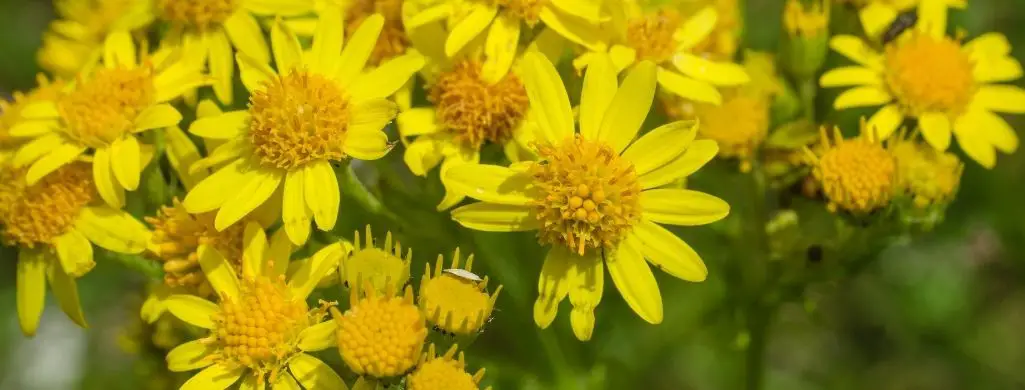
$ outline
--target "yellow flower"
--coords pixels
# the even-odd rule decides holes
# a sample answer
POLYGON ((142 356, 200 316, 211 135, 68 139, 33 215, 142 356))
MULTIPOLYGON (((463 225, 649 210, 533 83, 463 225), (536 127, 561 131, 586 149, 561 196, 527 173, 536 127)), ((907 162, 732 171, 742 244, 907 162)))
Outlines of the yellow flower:
POLYGON ((395 296, 391 290, 381 295, 368 283, 361 288, 350 288, 350 308, 343 314, 334 308, 330 308, 338 329, 337 339, 340 355, 349 368, 358 375, 368 375, 375 378, 390 378, 400 376, 412 369, 421 353, 427 334, 423 316, 415 305, 411 286, 406 286, 403 296, 395 296))
POLYGON ((497 299, 502 289, 501 284, 491 295, 487 291, 489 280, 486 276, 482 279, 472 276, 473 254, 468 257, 464 266, 460 265, 460 253, 458 247, 452 258, 451 267, 443 270, 444 257, 440 254, 435 264, 433 275, 428 263, 421 281, 419 295, 419 305, 430 323, 441 331, 459 336, 474 335, 482 331, 484 327, 490 320, 497 299))
MULTIPOLYGON (((896 19, 900 13, 912 11, 925 2, 922 0, 861 0, 856 2, 859 6, 859 18, 866 33, 870 37, 878 37, 889 28, 896 19)), ((934 6, 964 9, 967 7, 967 0, 940 0, 934 2, 934 6)), ((946 26, 945 15, 943 15, 943 24, 946 26)))
POLYGON ((726 217, 730 206, 718 198, 692 190, 658 188, 694 173, 718 152, 714 141, 705 140, 693 141, 698 128, 694 122, 673 122, 655 129, 634 141, 649 111, 656 89, 656 65, 646 61, 638 64, 619 86, 611 58, 605 55, 596 57, 584 77, 579 113, 580 131, 576 132, 568 95, 554 66, 538 52, 528 52, 523 59, 523 75, 531 105, 538 108, 536 149, 541 161, 519 163, 509 167, 474 164, 459 165, 446 172, 451 188, 483 202, 466 205, 452 211, 453 218, 465 227, 487 231, 517 231, 538 230, 539 243, 552 245, 545 260, 539 281, 540 295, 534 307, 535 322, 543 328, 550 325, 567 293, 574 308, 571 316, 574 332, 582 341, 590 338, 594 323, 593 311, 601 299, 605 266, 627 304, 647 322, 661 323, 663 315, 661 298, 655 278, 644 259, 672 275, 689 281, 703 281, 708 272, 697 253, 658 223, 681 225, 703 225, 726 217))
POLYGON ((964 153, 985 167, 992 168, 996 161, 995 149, 1007 153, 1013 153, 1018 147, 1018 139, 1010 125, 994 112, 1025 113, 1025 90, 1015 86, 994 83, 1016 80, 1022 77, 1022 68, 1019 62, 1010 56, 1010 45, 1003 35, 995 33, 985 34, 966 44, 945 36, 946 9, 936 0, 923 0, 919 6, 919 19, 916 29, 887 45, 883 54, 872 50, 867 43, 856 37, 843 35, 834 37, 830 43, 833 49, 855 61, 858 65, 838 68, 825 73, 820 80, 821 85, 827 87, 854 86, 838 97, 834 103, 836 109, 884 105, 869 121, 869 127, 876 130, 880 139, 888 138, 907 118, 917 119, 920 130, 926 141, 941 152, 948 148, 953 134, 964 153))
POLYGON ((149 1, 131 0, 56 0, 54 6, 59 19, 51 23, 48 31, 44 34, 42 44, 37 55, 40 67, 62 78, 71 78, 78 74, 87 65, 100 57, 107 34, 118 31, 132 31, 148 25, 151 20, 143 16, 148 12, 149 1))
MULTIPOLYGON (((749 82, 749 77, 742 67, 734 63, 710 60, 695 50, 698 44, 706 40, 714 29, 718 18, 716 10, 709 5, 686 19, 674 8, 647 10, 633 2, 620 2, 621 9, 614 14, 621 15, 619 22, 613 24, 616 33, 611 37, 608 51, 618 71, 645 61, 657 64, 657 82, 662 89, 670 94, 700 102, 720 104, 722 98, 716 86, 736 86, 749 82)), ((573 62, 578 69, 586 68, 601 51, 593 51, 582 55, 573 62)))
POLYGON ((592 1, 542 0, 461 0, 436 2, 419 8, 417 13, 409 17, 405 23, 407 30, 415 30, 422 26, 444 19, 449 20, 450 32, 444 43, 444 54, 448 57, 454 57, 484 33, 484 53, 489 63, 482 71, 482 77, 490 82, 497 82, 510 70, 516 57, 516 51, 524 24, 530 30, 540 23, 567 40, 596 50, 601 46, 597 24, 604 19, 600 14, 600 2, 592 1))
MULTIPOLYGON (((465 357, 463 352, 459 352, 458 360, 455 357, 458 346, 454 344, 443 356, 437 357, 434 344, 431 344, 428 350, 422 357, 419 365, 416 370, 407 377, 406 382, 408 390, 477 390, 485 372, 483 367, 471 376, 466 370, 465 357)), ((489 385, 485 390, 491 390, 489 385)))
POLYGON ((340 263, 339 271, 345 287, 354 289, 368 283, 379 293, 385 293, 388 288, 400 288, 405 285, 409 278, 410 273, 409 269, 412 258, 412 250, 408 248, 404 258, 401 244, 393 239, 391 231, 387 233, 383 246, 378 248, 373 237, 371 227, 366 225, 365 243, 361 245, 360 233, 356 231, 352 251, 347 254, 340 263))
POLYGON ((341 245, 331 245, 318 251, 299 273, 286 282, 284 273, 289 261, 268 248, 267 238, 258 234, 245 246, 241 273, 215 249, 204 244, 199 247, 199 262, 209 282, 221 299, 216 303, 191 295, 172 295, 165 301, 169 312, 179 319, 197 327, 210 330, 209 336, 182 344, 167 354, 168 368, 175 373, 202 369, 180 388, 184 390, 219 388, 227 388, 244 376, 241 389, 264 388, 265 384, 293 389, 299 388, 299 382, 306 388, 346 388, 341 378, 327 365, 306 352, 323 350, 335 345, 336 326, 333 321, 325 321, 328 303, 312 310, 307 305, 307 298, 321 277, 336 266, 343 250, 341 245))
MULTIPOLYGON (((701 56, 718 61, 728 61, 733 59, 739 47, 739 43, 743 22, 743 14, 738 0, 666 0, 656 2, 666 7, 670 5, 675 9, 679 10, 685 18, 699 13, 707 7, 712 7, 718 14, 711 31, 706 38, 697 43, 691 50, 701 56)), ((646 1, 648 6, 657 3, 652 1, 646 1)))
POLYGON ((113 33, 107 38, 102 66, 81 77, 71 90, 54 99, 26 106, 21 113, 26 120, 10 129, 11 136, 33 139, 18 150, 14 158, 14 165, 31 164, 26 173, 27 181, 32 184, 59 168, 92 151, 93 179, 101 198, 110 206, 120 209, 125 203, 125 190, 133 191, 138 188, 142 169, 151 159, 152 149, 138 140, 138 132, 176 125, 183 118, 169 102, 188 89, 207 82, 199 70, 171 59, 175 55, 169 52, 138 53, 129 33, 113 33))
POLYGON ((313 0, 153 0, 154 4, 151 11, 158 19, 169 23, 171 27, 164 39, 164 43, 181 49, 187 62, 201 66, 207 65, 214 80, 213 89, 218 100, 229 105, 233 103, 233 87, 234 73, 233 48, 261 63, 270 62, 270 51, 255 15, 295 16, 313 11, 313 0))
POLYGON ((0 99, 0 149, 5 149, 12 146, 17 143, 18 139, 12 139, 9 130, 23 120, 21 113, 23 109, 35 103, 42 101, 50 101, 54 100, 65 86, 65 84, 59 80, 52 82, 44 75, 41 74, 37 76, 37 86, 26 93, 18 91, 14 92, 10 101, 2 99, 0 99))
POLYGON ((450 190, 445 173, 454 166, 479 163, 481 148, 487 143, 501 144, 510 160, 517 161, 525 149, 530 135, 528 98, 520 76, 515 72, 506 73, 498 82, 490 83, 484 79, 483 70, 487 66, 472 58, 463 58, 452 63, 445 69, 430 75, 427 87, 427 99, 433 106, 408 109, 397 116, 398 129, 402 138, 416 136, 415 140, 407 146, 403 159, 414 175, 423 176, 440 163, 442 183, 446 189, 446 194, 438 206, 439 211, 448 209, 462 201, 465 197, 450 190))
MULTIPOLYGON (((380 36, 375 44, 368 61, 368 66, 375 66, 406 53, 407 48, 411 46, 410 38, 406 33, 403 23, 405 0, 350 0, 342 3, 344 15, 344 36, 351 36, 367 18, 375 14, 379 14, 385 19, 380 36)), ((314 16, 302 16, 286 20, 286 24, 299 36, 312 36, 316 28, 318 18, 314 16)), ((332 9, 328 0, 320 0, 315 6, 317 13, 332 9)))
POLYGON ((919 142, 902 137, 889 148, 895 157, 897 163, 900 191, 911 197, 914 207, 923 208, 933 205, 950 203, 954 197, 959 187, 961 176, 963 172, 963 164, 954 154, 941 152, 919 142))
POLYGON ((130 215, 102 204, 98 204, 88 164, 76 162, 65 165, 32 185, 27 185, 23 179, 24 170, 6 165, 0 166, 0 240, 4 245, 18 247, 17 276, 17 307, 19 322, 23 333, 29 337, 35 334, 45 303, 46 284, 49 284, 62 310, 77 324, 83 327, 87 326, 79 301, 75 279, 89 272, 94 267, 93 244, 116 253, 139 254, 145 249, 149 234, 145 226, 130 215))
POLYGON ((228 163, 196 186, 185 197, 184 205, 191 214, 217 210, 214 227, 221 231, 246 216, 277 193, 282 193, 281 212, 286 232, 295 244, 302 245, 309 238, 311 218, 320 230, 330 230, 336 223, 340 201, 339 186, 331 162, 356 158, 370 161, 382 157, 393 147, 382 128, 396 116, 396 104, 384 99, 401 87, 423 64, 422 56, 414 54, 400 56, 364 74, 363 70, 384 22, 380 15, 367 18, 357 31, 342 44, 342 12, 336 8, 333 12, 321 12, 311 55, 303 55, 297 37, 280 22, 273 26, 270 38, 278 71, 241 53, 237 56, 243 82, 251 95, 248 109, 199 119, 191 125, 190 132, 201 137, 226 141, 207 156, 205 166, 228 163), (234 187, 239 191, 224 191, 234 187))
POLYGON ((856 214, 866 214, 888 205, 893 197, 897 183, 897 170, 896 161, 893 156, 881 143, 875 133, 868 128, 862 119, 860 136, 854 139, 845 140, 837 127, 833 129, 833 142, 831 143, 824 127, 820 131, 821 139, 820 143, 821 151, 818 156, 806 147, 805 154, 814 166, 813 175, 821 184, 821 188, 829 202, 828 208, 834 212, 838 209, 856 214))

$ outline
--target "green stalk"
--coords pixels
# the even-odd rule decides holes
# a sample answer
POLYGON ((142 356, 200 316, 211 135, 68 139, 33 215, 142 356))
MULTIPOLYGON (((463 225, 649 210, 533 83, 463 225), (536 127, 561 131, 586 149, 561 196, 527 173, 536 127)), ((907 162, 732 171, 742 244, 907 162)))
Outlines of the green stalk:
POLYGON ((335 170, 340 185, 345 197, 352 199, 366 210, 376 215, 383 217, 390 223, 396 226, 404 226, 403 220, 397 215, 390 210, 360 182, 350 164, 344 166, 335 170))

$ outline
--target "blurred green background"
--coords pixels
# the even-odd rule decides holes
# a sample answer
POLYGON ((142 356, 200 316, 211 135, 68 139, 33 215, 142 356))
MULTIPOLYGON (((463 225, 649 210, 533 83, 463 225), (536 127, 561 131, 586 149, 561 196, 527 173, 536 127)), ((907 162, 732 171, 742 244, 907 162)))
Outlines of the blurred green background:
MULTIPOLYGON (((960 194, 948 213, 946 222, 931 233, 891 245, 876 262, 856 277, 809 286, 797 302, 785 304, 773 319, 766 360, 765 389, 1025 389, 1025 225, 1025 152, 1001 157, 992 172, 967 162, 960 194)), ((444 216, 431 212, 438 185, 386 197, 385 203, 410 218, 409 228, 397 235, 418 254, 412 273, 418 278, 425 262, 440 253, 449 254, 456 244, 477 253, 481 270, 507 286, 492 325, 467 352, 470 368, 487 367, 485 381, 499 389, 563 388, 596 389, 741 389, 744 337, 731 313, 721 309, 729 287, 723 264, 746 261, 744 256, 729 255, 728 245, 706 228, 678 229, 703 256, 711 271, 708 282, 690 285, 656 272, 665 304, 665 322, 659 326, 647 325, 629 311, 608 280, 592 342, 578 343, 569 328, 566 307, 550 330, 536 330, 530 312, 542 255, 529 234, 514 236, 471 232, 457 228, 444 216)), ((19 331, 15 312, 14 253, 4 248, 0 270, 0 390, 63 389, 137 389, 154 383, 162 357, 126 352, 122 347, 125 335, 130 335, 146 285, 142 277, 113 262, 101 260, 95 270, 79 283, 91 330, 77 329, 50 301, 37 337, 26 340, 19 331)), ((36 71, 35 52, 53 12, 46 0, 0 0, 0 93, 32 87, 36 71)), ((970 0, 970 11, 956 13, 952 20, 966 28, 969 38, 989 30, 1006 34, 1015 46, 1014 55, 1022 60, 1025 46, 1025 9, 1021 0, 970 0)), ((746 46, 773 51, 779 39, 781 0, 751 0, 747 4, 746 46)), ((727 167, 714 166, 698 174, 693 184, 700 189, 721 188, 739 180, 739 174, 727 167)), ((343 221, 343 231, 353 231, 374 218, 354 208, 343 221)), ((1021 135, 1025 127, 1025 116, 1008 117, 1021 135)), ((401 168, 400 153, 393 153, 384 163, 401 168)), ((836 94, 830 91, 819 97, 824 106, 836 94)), ((852 124, 854 116, 826 118, 852 124)), ((739 201, 727 191, 722 196, 736 205, 739 201)), ((857 28, 840 23, 839 30, 857 28)))

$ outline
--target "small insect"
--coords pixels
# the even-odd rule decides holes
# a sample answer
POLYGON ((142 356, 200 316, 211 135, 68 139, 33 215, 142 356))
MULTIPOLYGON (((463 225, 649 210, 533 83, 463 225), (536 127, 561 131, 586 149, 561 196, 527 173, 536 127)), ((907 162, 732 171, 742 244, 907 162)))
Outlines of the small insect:
POLYGON ((896 18, 886 29, 883 33, 881 38, 883 44, 887 44, 891 42, 901 35, 906 30, 916 25, 918 20, 918 16, 915 10, 911 10, 899 14, 896 18))
POLYGON ((442 270, 444 272, 453 275, 462 279, 474 282, 481 282, 484 280, 477 275, 469 271, 462 269, 456 268, 442 270))
POLYGON ((435 325, 431 327, 433 328, 431 329, 437 332, 443 336, 450 337, 455 337, 455 333, 448 332, 436 325, 435 325))
POLYGON ((819 245, 811 245, 807 250, 807 258, 809 262, 813 264, 817 264, 822 261, 823 253, 823 248, 819 245))

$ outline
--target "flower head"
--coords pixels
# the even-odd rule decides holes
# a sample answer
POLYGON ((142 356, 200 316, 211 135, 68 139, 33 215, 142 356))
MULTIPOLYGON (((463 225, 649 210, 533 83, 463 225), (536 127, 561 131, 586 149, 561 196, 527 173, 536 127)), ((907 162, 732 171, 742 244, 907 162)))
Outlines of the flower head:
POLYGON ((913 205, 919 208, 924 208, 929 206, 946 204, 953 200, 959 187, 961 176, 963 172, 963 165, 956 155, 944 152, 940 152, 920 142, 906 138, 902 136, 890 148, 897 162, 899 191, 911 198, 913 205))
POLYGON ((369 283, 360 288, 350 288, 350 308, 343 314, 332 307, 332 314, 338 326, 338 348, 343 359, 352 371, 360 375, 367 375, 377 378, 389 378, 403 375, 413 368, 422 350, 427 334, 423 316, 415 305, 412 287, 407 285, 402 296, 396 296, 390 291, 381 296, 369 283))
POLYGON ((52 82, 43 75, 37 75, 37 86, 31 90, 25 93, 18 91, 13 93, 11 100, 6 100, 0 99, 0 149, 5 149, 12 146, 17 143, 19 139, 11 137, 11 132, 19 133, 23 130, 17 128, 19 124, 22 124, 22 110, 31 105, 43 101, 53 101, 65 86, 60 80, 52 82))
POLYGON ((896 162, 893 156, 879 141, 875 133, 868 129, 862 120, 861 135, 854 139, 844 139, 838 128, 834 128, 832 143, 825 129, 821 129, 821 155, 815 156, 810 150, 806 151, 814 165, 813 175, 820 182, 824 193, 829 202, 828 208, 832 211, 841 210, 857 214, 866 214, 889 204, 894 194, 898 177, 896 162))
POLYGON ((494 293, 488 294, 488 277, 481 278, 467 278, 461 271, 472 274, 473 254, 467 258, 465 265, 460 265, 460 254, 458 248, 453 255, 450 268, 443 270, 444 257, 439 255, 432 274, 431 268, 428 264, 420 284, 419 297, 419 306, 431 324, 446 333, 457 335, 474 335, 482 330, 489 320, 502 287, 498 287, 494 293))
POLYGON ((365 236, 365 243, 361 244, 360 233, 356 231, 352 251, 347 254, 340 263, 340 272, 343 283, 348 288, 355 289, 368 283, 379 293, 385 293, 388 288, 400 288, 405 285, 409 278, 410 273, 409 269, 412 258, 412 250, 408 248, 404 256, 401 244, 393 239, 391 232, 387 233, 383 246, 378 247, 372 234, 371 227, 367 224, 365 236))
POLYGON ((662 304, 655 280, 644 258, 673 275, 686 280, 702 281, 707 272, 703 263, 690 246, 657 224, 700 225, 716 221, 728 215, 729 206, 718 198, 691 190, 660 188, 694 172, 717 153, 715 142, 706 140, 693 141, 698 128, 694 122, 672 122, 635 139, 655 94, 656 66, 648 61, 638 64, 618 86, 612 59, 602 54, 587 68, 579 112, 579 133, 576 129, 567 94, 553 65, 539 53, 529 52, 524 57, 523 74, 531 105, 538 108, 535 150, 541 159, 536 162, 525 162, 506 167, 470 163, 452 168, 446 174, 450 188, 482 201, 452 210, 453 218, 465 227, 489 231, 515 231, 538 230, 539 243, 551 245, 539 281, 540 295, 534 307, 535 322, 546 328, 555 317, 560 302, 568 295, 574 307, 571 320, 577 338, 590 339, 594 323, 593 311, 601 299, 605 266, 627 303, 645 320, 657 324, 662 320, 662 304))
POLYGON ((917 119, 919 129, 925 140, 939 151, 945 151, 954 136, 964 152, 979 164, 991 169, 996 163, 996 150, 1006 153, 1013 153, 1019 145, 1013 129, 994 112, 1022 113, 1025 106, 1025 90, 1015 86, 992 84, 1020 79, 1023 73, 1020 63, 1009 55, 1010 47, 1005 36, 994 33, 985 34, 966 44, 946 36, 946 8, 941 0, 922 0, 918 7, 919 20, 915 27, 884 47, 882 54, 870 49, 867 43, 856 37, 844 35, 833 37, 831 47, 859 64, 830 70, 820 78, 820 85, 828 87, 853 86, 837 98, 833 105, 838 109, 866 106, 885 105, 869 119, 869 127, 876 130, 880 139, 888 138, 907 118, 917 119))
MULTIPOLYGON (((416 370, 407 377, 406 382, 409 390, 477 390, 485 372, 483 368, 471 375, 466 371, 465 356, 461 351, 456 358, 457 345, 452 345, 444 355, 440 356, 436 354, 435 345, 431 344, 427 351, 422 357, 416 370)), ((489 385, 486 390, 492 389, 489 385)))
POLYGON ((224 141, 199 165, 204 166, 225 163, 218 171, 196 185, 182 203, 191 214, 216 211, 215 228, 222 231, 270 200, 279 203, 285 230, 295 244, 302 245, 309 237, 311 219, 322 230, 330 230, 336 224, 340 201, 337 177, 331 163, 354 158, 372 160, 383 157, 392 146, 382 128, 396 115, 397 105, 385 99, 402 86, 423 64, 423 57, 413 53, 395 58, 368 72, 363 70, 383 23, 381 15, 369 16, 347 40, 343 51, 342 40, 330 38, 342 35, 341 9, 330 8, 321 12, 311 54, 304 55, 296 35, 280 21, 274 24, 270 36, 278 72, 241 52, 237 57, 244 84, 251 93, 249 108, 203 118, 193 123, 188 131, 201 137, 224 141), (271 197, 277 193, 282 194, 280 201, 271 197), (223 191, 227 186, 241 191, 223 191))
POLYGON ((17 280, 17 306, 19 322, 24 335, 35 335, 45 302, 45 287, 50 285, 62 310, 79 326, 87 326, 79 301, 75 279, 89 272, 95 264, 93 257, 93 244, 113 252, 128 254, 137 254, 143 251, 149 238, 148 229, 130 215, 105 205, 96 205, 98 199, 91 178, 91 169, 87 163, 75 162, 59 168, 50 175, 29 186, 24 180, 24 169, 14 168, 7 164, 0 165, 0 240, 5 245, 18 248, 17 280))
MULTIPOLYGON (((179 345, 167 355, 168 368, 177 373, 203 368, 186 383, 185 388, 227 387, 244 376, 242 387, 271 385, 298 388, 297 381, 307 388, 318 386, 345 388, 342 380, 331 368, 306 352, 324 350, 335 344, 335 322, 326 320, 328 304, 322 303, 320 307, 310 309, 306 300, 320 278, 336 266, 343 252, 342 245, 336 244, 321 249, 303 267, 299 274, 286 281, 284 274, 288 261, 269 249, 279 246, 268 242, 261 230, 246 243, 240 272, 213 246, 201 245, 199 249, 199 261, 208 281, 219 296, 219 302, 215 303, 192 295, 171 295, 165 303, 173 315, 190 324, 210 331, 209 336, 179 345)), ((287 237, 280 235, 275 240, 287 242, 287 237)))
POLYGON ((42 45, 37 54, 38 60, 42 68, 62 78, 72 78, 102 54, 105 39, 111 33, 137 30, 151 23, 151 18, 144 17, 151 2, 132 0, 59 0, 54 2, 55 10, 60 19, 51 22, 49 30, 44 34, 42 45))

